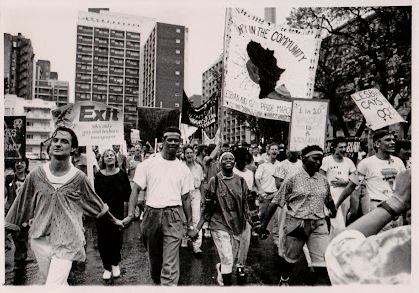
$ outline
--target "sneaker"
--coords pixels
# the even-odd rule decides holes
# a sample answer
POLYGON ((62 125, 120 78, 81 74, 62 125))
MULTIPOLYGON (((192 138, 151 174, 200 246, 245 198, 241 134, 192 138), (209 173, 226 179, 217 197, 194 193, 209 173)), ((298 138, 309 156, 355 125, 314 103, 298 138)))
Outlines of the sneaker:
POLYGON ((188 240, 185 236, 183 239, 182 237, 181 247, 188 247, 188 240))
POLYGON ((220 286, 224 286, 221 270, 221 263, 217 263, 216 265, 217 273, 217 281, 220 286))
POLYGON ((206 238, 211 238, 211 233, 209 229, 205 229, 204 236, 206 238))
POLYGON ((246 283, 247 275, 245 271, 244 272, 244 267, 237 267, 236 276, 237 281, 238 285, 245 285, 246 283))
POLYGON ((102 276, 102 277, 104 280, 108 280, 111 279, 112 275, 112 273, 110 271, 106 270, 105 270, 102 276))
POLYGON ((289 276, 287 279, 283 279, 282 276, 279 283, 279 286, 289 286, 289 276))
POLYGON ((193 249, 194 253, 194 255, 196 258, 201 259, 203 255, 203 254, 202 250, 198 247, 193 249))
POLYGON ((121 272, 120 271, 119 265, 115 266, 111 266, 112 268, 112 276, 116 278, 120 276, 121 272))

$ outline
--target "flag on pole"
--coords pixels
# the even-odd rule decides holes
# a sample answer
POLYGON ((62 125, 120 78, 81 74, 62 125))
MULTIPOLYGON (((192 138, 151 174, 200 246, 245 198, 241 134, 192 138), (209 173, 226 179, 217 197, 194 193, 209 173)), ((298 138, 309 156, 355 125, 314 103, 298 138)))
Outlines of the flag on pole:
POLYGON ((184 91, 183 95, 182 110, 182 116, 181 123, 187 124, 193 126, 203 128, 207 127, 215 123, 217 119, 218 101, 217 97, 215 93, 203 104, 197 108, 193 107, 184 91))

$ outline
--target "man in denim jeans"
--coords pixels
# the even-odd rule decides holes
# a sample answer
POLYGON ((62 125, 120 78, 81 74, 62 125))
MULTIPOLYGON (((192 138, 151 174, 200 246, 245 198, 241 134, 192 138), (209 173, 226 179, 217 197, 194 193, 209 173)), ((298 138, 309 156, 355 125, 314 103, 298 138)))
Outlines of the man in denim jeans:
POLYGON ((293 269, 294 264, 298 262, 303 255, 303 247, 306 242, 307 244, 315 274, 314 284, 331 285, 327 273, 324 255, 326 248, 330 241, 330 237, 326 220, 325 205, 329 210, 333 219, 336 215, 336 211, 333 200, 330 193, 330 187, 326 177, 318 172, 322 163, 323 155, 322 149, 316 145, 312 145, 304 148, 301 152, 303 167, 299 172, 286 178, 269 206, 266 215, 257 231, 261 235, 268 234, 266 228, 271 218, 278 206, 283 207, 287 205, 287 213, 284 225, 284 234, 282 239, 284 264, 282 265, 280 285, 288 285, 289 279, 293 269))
POLYGON ((163 134, 163 148, 161 152, 139 164, 136 169, 133 181, 133 185, 129 203, 128 216, 122 221, 125 226, 133 219, 139 191, 147 189, 147 197, 146 206, 141 227, 143 241, 149 255, 151 276, 154 283, 158 285, 177 285, 180 273, 179 256, 179 250, 184 231, 185 215, 189 233, 193 231, 192 214, 189 192, 194 189, 193 177, 188 167, 175 157, 180 144, 181 133, 178 127, 167 127, 163 134))

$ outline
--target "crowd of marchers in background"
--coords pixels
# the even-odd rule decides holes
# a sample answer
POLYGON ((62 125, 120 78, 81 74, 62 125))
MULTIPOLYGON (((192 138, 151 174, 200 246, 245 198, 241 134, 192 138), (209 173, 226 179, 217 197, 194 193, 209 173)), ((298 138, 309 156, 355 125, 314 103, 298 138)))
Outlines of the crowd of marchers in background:
POLYGON ((386 130, 370 131, 367 142, 359 151, 357 160, 353 161, 346 156, 347 140, 343 137, 334 138, 330 154, 325 154, 323 149, 316 145, 307 146, 299 152, 286 150, 286 142, 268 142, 264 148, 242 142, 235 145, 220 141, 216 144, 182 144, 178 127, 170 127, 163 132, 163 143, 154 148, 149 142, 129 146, 126 155, 121 152, 121 145, 116 145, 100 153, 98 147, 94 147, 94 184, 87 179, 87 161, 85 147, 79 147, 76 134, 70 129, 63 127, 54 132, 48 150, 49 160, 30 172, 28 159, 14 160, 5 174, 6 250, 15 244, 14 271, 24 273, 29 246, 34 252, 45 284, 66 284, 72 261, 85 261, 83 223, 86 216, 95 217, 98 247, 104 270, 102 278, 106 280, 119 277, 124 228, 133 220, 141 220, 141 238, 148 252, 151 278, 156 285, 177 285, 179 278, 179 248, 190 246, 196 258, 200 259, 206 255, 201 248, 203 238, 212 238, 218 252, 219 260, 216 266, 218 285, 232 286, 234 278, 239 286, 247 284, 249 270, 246 261, 252 237, 261 240, 271 237, 280 257, 281 276, 279 285, 286 286, 293 283, 291 277, 296 263, 305 258, 310 269, 308 284, 317 285, 360 283, 407 283, 410 277, 410 178, 411 150, 410 141, 395 140, 394 134, 386 130))

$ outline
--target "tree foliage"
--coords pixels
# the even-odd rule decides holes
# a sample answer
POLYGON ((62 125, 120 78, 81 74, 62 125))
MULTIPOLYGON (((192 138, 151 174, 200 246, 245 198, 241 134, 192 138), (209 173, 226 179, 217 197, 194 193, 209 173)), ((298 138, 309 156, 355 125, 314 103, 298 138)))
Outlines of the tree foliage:
POLYGON ((411 124, 411 52, 412 14, 411 7, 397 6, 399 7, 369 7, 299 8, 293 10, 287 20, 289 25, 295 28, 306 28, 314 25, 320 26, 327 34, 322 43, 316 75, 315 91, 319 93, 321 98, 330 99, 330 120, 335 129, 341 129, 346 136, 353 135, 360 136, 365 128, 365 120, 350 96, 354 92, 374 87, 378 89, 398 111, 403 108, 407 122, 405 126, 405 135, 411 124))

